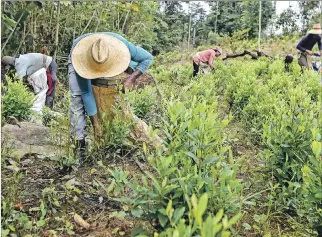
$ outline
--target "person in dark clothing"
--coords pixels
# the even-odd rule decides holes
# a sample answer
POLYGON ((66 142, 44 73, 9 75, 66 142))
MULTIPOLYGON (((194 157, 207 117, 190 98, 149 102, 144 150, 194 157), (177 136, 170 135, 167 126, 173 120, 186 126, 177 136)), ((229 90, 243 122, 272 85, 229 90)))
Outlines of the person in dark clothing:
POLYGON ((290 65, 293 61, 294 58, 292 54, 289 54, 285 57, 284 62, 284 67, 285 71, 290 72, 290 65))
MULTIPOLYGON (((57 78, 56 74, 57 70, 57 65, 54 59, 52 59, 52 61, 46 71, 48 88, 48 92, 47 90, 45 105, 51 109, 52 111, 54 101, 56 84, 57 78)), ((47 55, 48 55, 48 52, 45 46, 40 50, 42 54, 47 55)))
POLYGON ((303 68, 306 68, 310 70, 312 69, 312 66, 311 57, 313 54, 312 50, 315 44, 317 44, 321 54, 322 54, 322 49, 321 36, 322 32, 321 25, 319 24, 314 24, 313 30, 310 30, 306 36, 304 36, 298 44, 296 48, 301 51, 300 52, 300 56, 298 60, 299 65, 303 68))

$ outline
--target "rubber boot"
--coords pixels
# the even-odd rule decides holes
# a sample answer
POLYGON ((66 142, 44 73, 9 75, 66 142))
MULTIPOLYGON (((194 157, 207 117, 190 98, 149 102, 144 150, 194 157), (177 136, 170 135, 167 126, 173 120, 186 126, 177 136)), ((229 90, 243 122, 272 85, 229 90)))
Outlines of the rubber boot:
POLYGON ((86 148, 85 137, 84 139, 78 140, 76 140, 76 153, 78 157, 79 161, 79 167, 82 166, 86 159, 86 148))

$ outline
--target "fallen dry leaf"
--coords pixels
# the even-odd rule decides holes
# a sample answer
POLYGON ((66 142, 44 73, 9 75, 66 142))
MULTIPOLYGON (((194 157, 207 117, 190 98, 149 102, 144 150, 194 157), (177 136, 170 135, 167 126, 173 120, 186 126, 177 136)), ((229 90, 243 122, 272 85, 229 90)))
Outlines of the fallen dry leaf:
POLYGON ((90 228, 90 224, 85 221, 80 215, 76 214, 74 216, 74 220, 77 224, 86 229, 90 228))

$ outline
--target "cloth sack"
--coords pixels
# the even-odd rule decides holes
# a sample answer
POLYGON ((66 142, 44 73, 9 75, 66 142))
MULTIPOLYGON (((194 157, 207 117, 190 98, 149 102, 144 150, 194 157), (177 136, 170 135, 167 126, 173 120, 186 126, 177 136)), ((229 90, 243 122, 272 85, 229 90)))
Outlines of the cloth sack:
POLYGON ((31 109, 37 113, 41 114, 42 113, 42 109, 45 104, 46 98, 46 94, 48 89, 47 80, 46 70, 45 68, 41 68, 41 69, 32 74, 28 79, 29 84, 33 87, 34 92, 36 96, 36 99, 31 109))

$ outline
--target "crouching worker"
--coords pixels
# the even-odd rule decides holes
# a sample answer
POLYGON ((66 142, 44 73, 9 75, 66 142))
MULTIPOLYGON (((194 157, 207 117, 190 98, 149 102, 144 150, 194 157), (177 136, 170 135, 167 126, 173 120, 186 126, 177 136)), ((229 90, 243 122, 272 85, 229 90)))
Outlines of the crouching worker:
POLYGON ((214 70, 214 58, 222 55, 222 49, 219 47, 215 47, 217 48, 211 48, 197 53, 193 58, 193 77, 197 76, 199 72, 200 70, 201 72, 202 73, 207 73, 211 70, 214 70))
POLYGON ((45 104, 46 98, 46 94, 48 90, 46 70, 51 65, 53 61, 52 57, 48 56, 38 53, 28 53, 20 56, 16 58, 17 57, 3 56, 1 63, 5 65, 6 68, 13 66, 18 76, 18 79, 22 79, 26 75, 28 82, 32 87, 36 96, 36 99, 31 109, 38 113, 42 114, 42 109, 45 104))
POLYGON ((133 88, 135 82, 138 77, 149 68, 153 61, 153 56, 148 52, 142 48, 134 45, 118 34, 110 32, 104 32, 100 33, 91 33, 83 35, 74 40, 68 62, 69 84, 71 97, 70 118, 72 137, 76 138, 76 146, 79 157, 79 163, 82 164, 85 158, 85 153, 86 149, 85 144, 85 112, 90 118, 94 131, 95 138, 102 136, 102 129, 99 121, 96 100, 111 107, 114 102, 113 98, 116 93, 115 82, 113 78, 125 72, 132 72, 123 82, 123 86, 130 89, 133 88), (109 96, 103 96, 98 99, 99 94, 109 94, 109 96))

